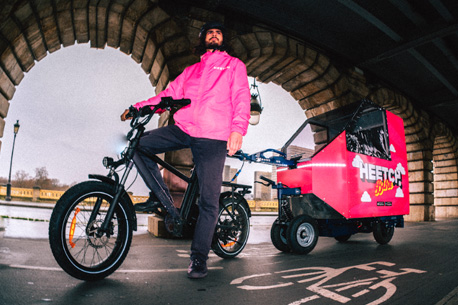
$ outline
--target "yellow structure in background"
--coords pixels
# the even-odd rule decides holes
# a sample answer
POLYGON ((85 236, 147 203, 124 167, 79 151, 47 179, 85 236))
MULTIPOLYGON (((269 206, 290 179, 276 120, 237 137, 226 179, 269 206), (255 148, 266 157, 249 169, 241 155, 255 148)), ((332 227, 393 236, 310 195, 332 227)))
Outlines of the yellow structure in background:
MULTIPOLYGON (((21 188, 13 187, 11 190, 11 197, 15 200, 23 201, 42 202, 56 202, 66 191, 48 190, 42 190, 39 188, 21 188)), ((146 196, 134 196, 130 194, 130 196, 134 204, 137 203, 146 201, 148 197, 146 196)), ((0 186, 0 197, 6 197, 6 186, 0 186)))
MULTIPOLYGON (((56 202, 63 195, 65 191, 49 190, 42 190, 39 188, 23 188, 11 187, 11 196, 13 200, 18 201, 43 202, 51 203, 56 202)), ((277 211, 278 203, 276 200, 269 201, 263 200, 247 200, 251 210, 254 211, 277 211)), ((145 202, 148 198, 148 196, 136 196, 129 194, 133 203, 136 204, 136 203, 145 202)), ((0 186, 0 198, 5 198, 6 194, 6 186, 0 186)))

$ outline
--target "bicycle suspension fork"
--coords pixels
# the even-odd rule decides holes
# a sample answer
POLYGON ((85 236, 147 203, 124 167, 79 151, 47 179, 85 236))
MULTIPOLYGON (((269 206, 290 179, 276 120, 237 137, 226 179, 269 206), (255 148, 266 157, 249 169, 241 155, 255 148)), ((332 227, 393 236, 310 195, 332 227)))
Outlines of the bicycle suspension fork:
MULTIPOLYGON (((110 224, 114 214, 115 209, 121 197, 124 193, 124 186, 128 177, 130 172, 134 165, 133 161, 129 161, 126 165, 126 168, 120 182, 116 184, 115 195, 111 204, 110 204, 103 222, 97 233, 97 237, 101 237, 105 232, 109 238, 110 231, 109 233, 110 224)), ((97 202, 94 211, 91 216, 92 219, 95 215, 100 207, 101 201, 97 202)))
MULTIPOLYGON (((144 127, 140 126, 137 133, 128 148, 125 156, 126 164, 126 168, 124 172, 122 177, 119 182, 115 184, 115 195, 112 202, 109 206, 104 220, 101 226, 97 232, 97 236, 100 237, 105 233, 109 236, 109 227, 114 214, 115 209, 121 197, 125 193, 124 186, 131 171, 135 163, 132 161, 135 150, 138 145, 140 138, 144 131, 144 127)), ((98 202, 97 205, 94 210, 90 218, 95 218, 101 203, 101 199, 99 204, 98 202)))

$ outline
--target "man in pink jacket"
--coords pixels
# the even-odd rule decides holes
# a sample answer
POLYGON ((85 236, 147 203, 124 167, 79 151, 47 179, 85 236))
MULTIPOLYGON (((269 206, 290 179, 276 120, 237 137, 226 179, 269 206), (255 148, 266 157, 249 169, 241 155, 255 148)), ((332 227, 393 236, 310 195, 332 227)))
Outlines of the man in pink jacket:
MULTIPOLYGON (((146 132, 141 138, 139 148, 150 153, 154 154, 186 148, 191 148, 199 182, 200 193, 199 214, 191 247, 191 262, 188 269, 188 278, 203 278, 208 274, 206 265, 219 210, 219 197, 226 154, 232 155, 242 147, 242 137, 246 134, 250 115, 250 94, 246 69, 243 62, 227 53, 228 49, 224 26, 217 22, 209 22, 202 27, 199 37, 200 43, 196 51, 201 57, 201 61, 187 68, 158 95, 133 105, 138 109, 144 106, 159 104, 161 97, 170 96, 176 99, 186 98, 191 99, 191 104, 180 109, 174 116, 175 125, 170 125, 146 132)), ((144 211, 163 206, 174 219, 175 234, 182 223, 168 189, 163 180, 156 163, 137 152, 133 160, 145 183, 152 191, 151 198, 144 204, 136 204, 136 209, 144 211)), ((127 110, 121 116, 122 121, 126 120, 127 110)))

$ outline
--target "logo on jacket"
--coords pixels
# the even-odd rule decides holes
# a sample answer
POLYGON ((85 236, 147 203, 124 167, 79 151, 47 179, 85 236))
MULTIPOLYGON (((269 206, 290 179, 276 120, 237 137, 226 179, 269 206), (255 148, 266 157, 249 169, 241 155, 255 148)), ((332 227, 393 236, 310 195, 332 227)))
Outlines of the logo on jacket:
POLYGON ((222 70, 230 69, 230 66, 222 67, 215 67, 217 66, 213 67, 213 69, 219 70, 223 71, 222 70))

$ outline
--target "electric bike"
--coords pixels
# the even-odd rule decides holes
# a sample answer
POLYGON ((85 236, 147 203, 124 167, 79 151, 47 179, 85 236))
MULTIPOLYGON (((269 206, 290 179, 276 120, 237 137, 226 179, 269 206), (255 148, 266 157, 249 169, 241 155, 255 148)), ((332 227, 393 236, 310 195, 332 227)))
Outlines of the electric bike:
MULTIPOLYGON (((77 184, 66 191, 56 204, 50 219, 49 232, 49 242, 54 257, 62 269, 75 278, 88 281, 99 280, 108 276, 118 269, 126 257, 132 241, 133 231, 137 231, 137 221, 133 203, 125 188, 126 181, 134 165, 132 159, 147 124, 158 110, 175 110, 190 103, 190 99, 176 100, 164 96, 159 104, 153 107, 148 106, 137 110, 131 106, 129 113, 132 117, 130 130, 127 135, 128 144, 118 161, 106 156, 103 161, 104 165, 109 171, 107 175, 89 175, 90 180, 77 184)), ((231 191, 223 192, 220 197, 220 208, 212 244, 212 251, 222 258, 231 258, 237 256, 244 248, 249 237, 251 212, 244 195, 250 192, 251 186, 225 182, 223 186, 228 187, 231 191)), ((191 236, 199 214, 198 202, 199 192, 197 176, 194 170, 189 177, 155 155, 147 155, 160 165, 188 183, 179 212, 183 223, 181 236, 191 236)))

